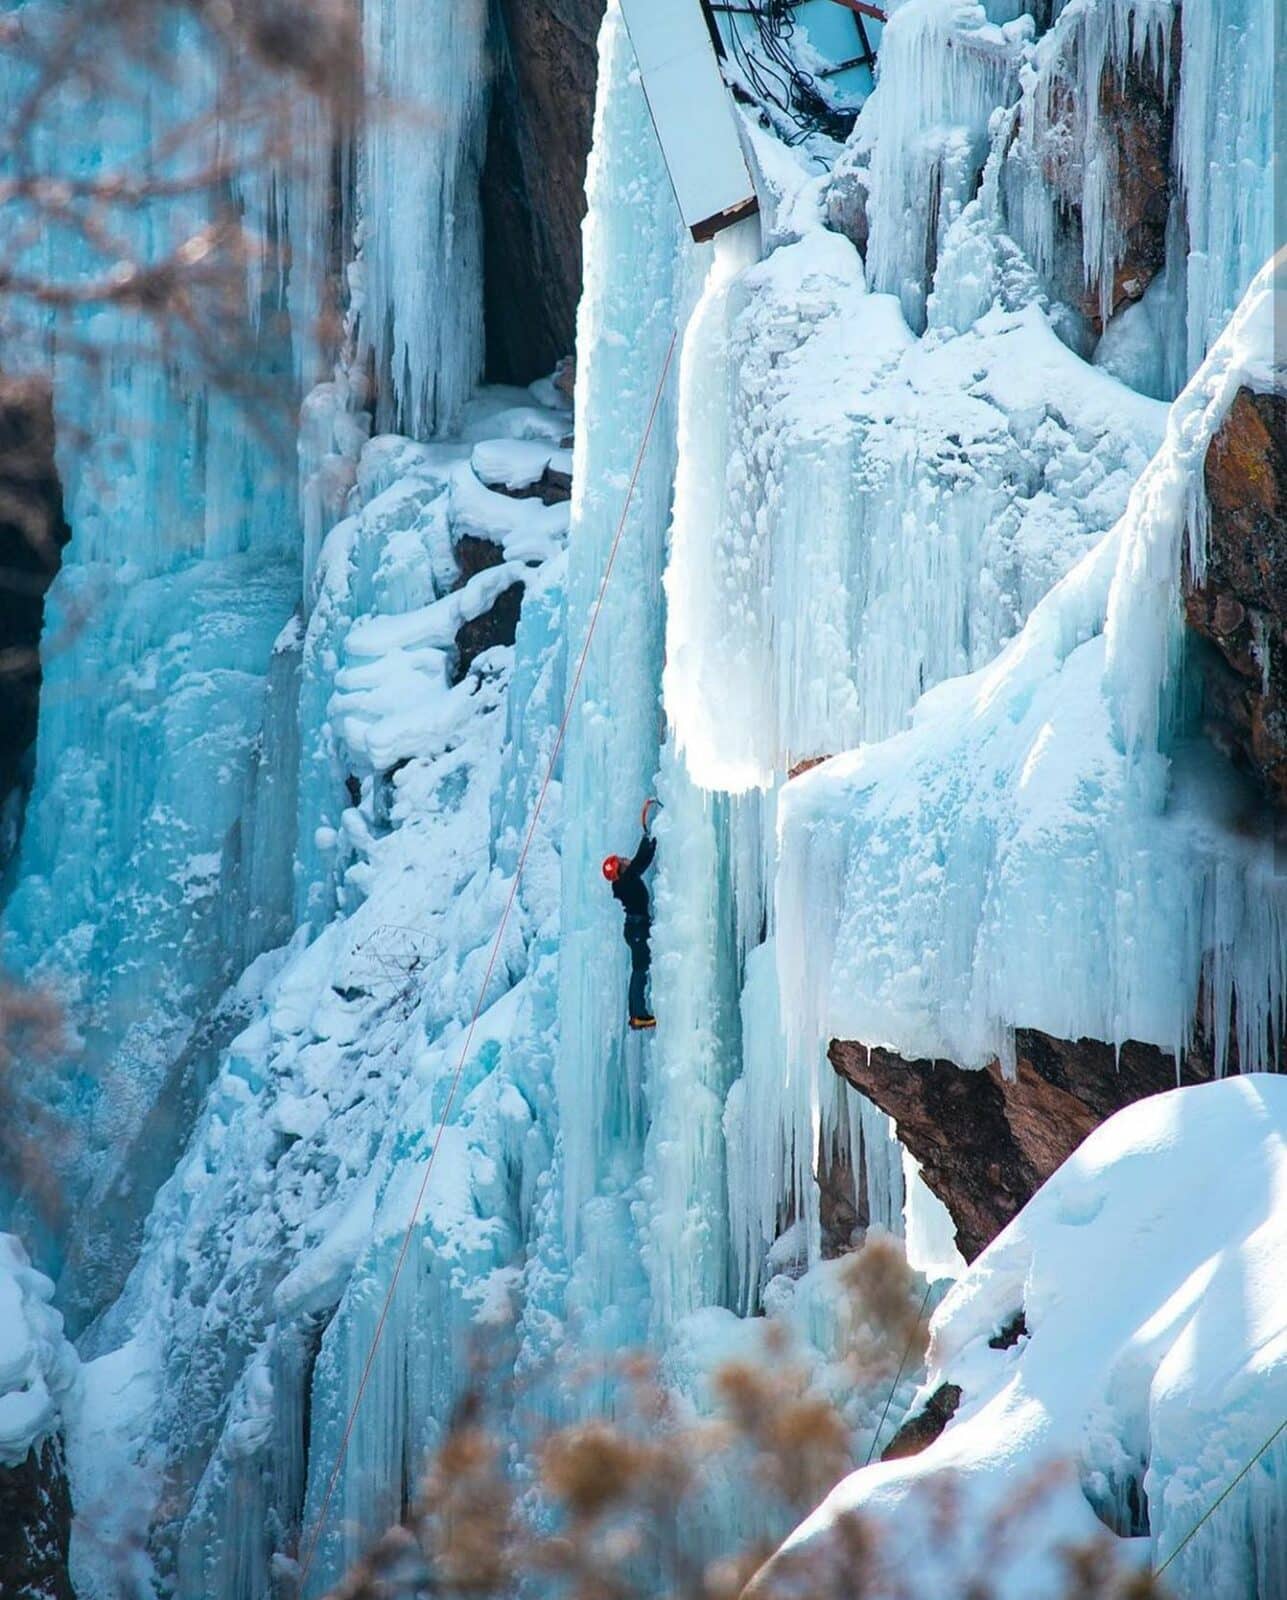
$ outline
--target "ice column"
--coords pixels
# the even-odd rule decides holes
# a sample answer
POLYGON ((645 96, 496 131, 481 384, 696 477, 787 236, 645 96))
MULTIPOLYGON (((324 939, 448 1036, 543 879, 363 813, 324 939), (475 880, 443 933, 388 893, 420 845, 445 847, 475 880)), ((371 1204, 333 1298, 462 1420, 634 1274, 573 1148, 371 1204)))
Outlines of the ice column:
MULTIPOLYGON (((621 912, 604 885, 599 864, 608 852, 631 853, 638 839, 640 804, 654 784, 659 749, 663 616, 661 576, 674 461, 674 361, 629 511, 569 730, 564 767, 564 844, 558 1083, 564 1164, 566 1236, 572 1253, 581 1235, 581 1208, 621 1159, 632 1169, 640 1138, 639 1043, 625 1038, 628 953, 621 936, 621 912)), ((569 663, 579 658, 655 396, 685 301, 690 255, 616 4, 610 6, 601 32, 599 94, 588 183, 589 211, 585 232, 585 282, 578 323, 577 428, 567 599, 569 663)))
POLYGON ((642 1248, 651 1283, 653 1331, 664 1332, 691 1310, 730 1302, 728 1217, 723 1130, 724 1099, 740 1065, 738 918, 728 845, 735 821, 728 798, 704 793, 692 781, 670 744, 663 752, 660 791, 666 806, 659 829, 660 852, 655 901, 653 996, 664 1024, 648 1054, 647 1095, 650 1119, 646 1151, 647 1215, 642 1248))
POLYGON ((1004 29, 989 23, 977 0, 909 0, 892 15, 882 35, 877 89, 862 111, 858 127, 859 143, 870 148, 868 273, 872 287, 898 295, 910 324, 924 328, 925 302, 942 238, 969 198, 984 158, 989 118, 995 108, 1011 99, 1016 89, 1017 43, 1030 26, 1024 19, 1004 29))
POLYGON ((363 142, 359 216, 366 300, 362 335, 391 387, 393 403, 381 406, 380 424, 422 437, 449 429, 482 372, 482 248, 479 191, 486 123, 486 0, 379 0, 365 9, 364 42, 379 101, 369 119, 363 142))

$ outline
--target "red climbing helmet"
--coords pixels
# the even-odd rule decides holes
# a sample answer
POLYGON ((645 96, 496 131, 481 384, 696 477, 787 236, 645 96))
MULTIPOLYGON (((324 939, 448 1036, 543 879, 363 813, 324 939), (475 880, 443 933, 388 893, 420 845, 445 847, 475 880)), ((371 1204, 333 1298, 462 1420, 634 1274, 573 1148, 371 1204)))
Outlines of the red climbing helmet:
POLYGON ((617 855, 610 855, 602 862, 602 872, 605 879, 610 883, 617 882, 625 865, 623 858, 617 855))

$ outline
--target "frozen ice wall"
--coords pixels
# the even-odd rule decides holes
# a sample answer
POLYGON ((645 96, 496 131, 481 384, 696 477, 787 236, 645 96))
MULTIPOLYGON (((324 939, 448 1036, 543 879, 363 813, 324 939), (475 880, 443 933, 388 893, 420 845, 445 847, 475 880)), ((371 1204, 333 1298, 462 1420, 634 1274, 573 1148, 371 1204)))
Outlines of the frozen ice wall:
MULTIPOLYGON (((300 758, 301 600, 310 599, 322 536, 341 512, 365 426, 344 369, 304 420, 300 501, 284 435, 303 379, 317 371, 316 323, 335 219, 359 223, 349 327, 375 355, 387 408, 423 434, 460 417, 481 365, 478 177, 486 84, 484 7, 389 3, 364 10, 377 93, 358 141, 357 191, 332 195, 332 131, 323 108, 299 96, 287 160, 270 169, 254 159, 233 187, 250 231, 268 245, 245 269, 246 364, 257 399, 253 408, 180 341, 164 361, 142 316, 98 307, 50 336, 70 544, 49 602, 36 779, 5 924, 5 963, 56 991, 69 1009, 75 1048, 45 1096, 70 1136, 62 1173, 72 1210, 85 1201, 113 1225, 71 1234, 62 1287, 75 1320, 95 1310, 124 1281, 146 1207, 186 1139, 219 1048, 245 1020, 236 992, 220 1000, 248 961, 284 939, 332 881, 310 824, 293 874, 300 758), (137 360, 97 365, 74 359, 78 340, 101 349, 139 349, 137 360)), ((172 74, 123 74, 130 91, 86 119, 84 107, 56 104, 36 132, 48 165, 82 181, 111 179, 207 106, 211 141, 254 146, 254 129, 218 123, 219 86, 189 32, 173 23, 172 74)), ((42 235, 39 264, 55 278, 91 277, 97 264, 82 240, 55 228, 42 235)), ((145 261, 169 228, 202 221, 201 196, 140 213, 134 244, 145 261)), ((345 775, 331 758, 323 781, 342 794, 345 775)), ((304 749, 306 778, 317 776, 316 751, 304 749)))
POLYGON ((1005 182, 1007 223, 1045 277, 1055 268, 1061 208, 1074 198, 1081 216, 1082 284, 1098 300, 1101 321, 1108 324, 1127 244, 1122 192, 1141 176, 1124 169, 1131 147, 1120 145, 1100 94, 1109 80, 1131 91, 1153 79, 1163 87, 1163 115, 1175 121, 1169 156, 1171 219, 1167 240, 1168 264, 1139 305, 1126 307, 1104 353, 1140 335, 1164 354, 1164 392, 1174 394, 1224 328, 1251 279, 1274 251, 1274 92, 1277 57, 1272 6, 1263 0, 1185 0, 1075 0, 1033 52, 1023 106, 1006 125, 1005 182), (1049 151, 1055 147, 1066 181, 1061 194, 1050 181, 1049 151))
POLYGON ((778 212, 776 249, 757 266, 724 243, 685 341, 692 400, 682 411, 673 557, 668 573, 668 711, 691 772, 708 788, 763 786, 797 762, 896 732, 927 687, 990 661, 1049 587, 1113 524, 1160 434, 1162 411, 1127 386, 1174 393, 1270 252, 1272 231, 1269 8, 1261 2, 1213 30, 1211 5, 1191 3, 1181 57, 1173 63, 1169 3, 1080 0, 1037 42, 1031 17, 990 20, 981 5, 915 0, 897 10, 883 39, 879 87, 862 114, 836 183, 857 188, 865 221, 866 257, 822 226, 818 189, 801 178, 778 212), (1080 313, 1051 299, 1058 203, 1042 160, 1073 139, 1087 283, 1112 285, 1119 251, 1122 175, 1099 92, 1107 72, 1151 60, 1172 96, 1175 203, 1168 264, 1144 299, 1109 324, 1091 372, 1080 313), (1222 272, 1211 278, 1202 240, 1219 235, 1222 272), (1209 120, 1238 131, 1210 142, 1209 120))
POLYGON ((620 934, 620 912, 601 878, 600 863, 608 853, 632 853, 638 839, 641 803, 654 789, 662 727, 659 691, 664 627, 661 582, 675 455, 673 406, 679 366, 671 345, 696 273, 636 71, 632 49, 617 7, 610 5, 601 41, 599 94, 587 188, 590 207, 585 232, 586 276, 578 323, 577 414, 589 423, 577 432, 568 590, 568 635, 571 660, 579 658, 619 528, 620 545, 585 669, 565 757, 559 1073, 566 1240, 573 1252, 584 1237, 586 1203, 595 1206, 595 1230, 624 1230, 619 1243, 631 1252, 627 1188, 637 1178, 643 1129, 641 1042, 627 1037, 624 1003, 627 956, 620 934), (639 460, 655 402, 659 405, 647 449, 639 460), (626 499, 637 464, 640 473, 626 514, 626 499))
MULTIPOLYGON (((619 17, 610 7, 602 41, 601 94, 590 183, 586 287, 579 331, 578 442, 569 575, 569 647, 575 654, 619 527, 624 500, 677 325, 684 332, 669 369, 569 732, 566 750, 558 1076, 564 1239, 581 1339, 610 1345, 652 1338, 664 1349, 694 1314, 758 1303, 762 1263, 780 1230, 778 1212, 799 1205, 814 1218, 808 1261, 821 1255, 811 1153, 799 1169, 758 1170, 771 1190, 746 1197, 754 1128, 738 1122, 728 1156, 726 1106, 751 1048, 780 1068, 780 1039, 744 1033, 742 991, 747 955, 764 938, 773 830, 771 800, 706 793, 694 780, 691 754, 671 738, 662 747, 663 709, 673 731, 690 694, 683 663, 662 656, 666 611, 699 598, 674 575, 684 529, 706 527, 707 543, 694 536, 694 561, 714 547, 706 511, 726 472, 724 367, 716 357, 727 326, 726 286, 760 254, 759 223, 745 224, 700 253, 681 239, 665 175, 619 17), (625 1035, 626 955, 619 913, 599 874, 603 855, 635 848, 640 801, 651 792, 661 797, 652 999, 663 1024, 648 1041, 625 1035), (750 1211, 774 1222, 750 1243, 750 1211), (668 529, 672 551, 663 595, 668 529)), ((779 1084, 764 1081, 750 1113, 776 1129, 781 1123, 779 1084)), ((883 1200, 876 1220, 896 1219, 900 1201, 883 1200)), ((816 1145, 819 1119, 806 1104, 807 1140, 816 1145)))
MULTIPOLYGON (((497 462, 558 459, 570 415, 522 393, 487 395, 466 407, 463 441, 425 445, 380 435, 360 451, 350 511, 327 536, 318 567, 318 597, 301 642, 305 713, 324 722, 337 765, 353 781, 333 813, 328 780, 306 761, 301 789, 328 865, 332 904, 316 934, 307 929, 248 968, 236 991, 247 1024, 224 1053, 186 1154, 155 1202, 138 1267, 91 1339, 70 1457, 79 1514, 73 1560, 80 1593, 117 1600, 117 1551, 137 1549, 140 1579, 185 1596, 248 1600, 272 1592, 284 1559, 315 1544, 308 1594, 323 1594, 399 1508, 469 1369, 468 1331, 504 1320, 518 1307, 524 1246, 550 1179, 554 965, 557 940, 557 789, 548 801, 467 1058, 463 1042, 545 768, 562 694, 562 583, 567 506, 509 497, 481 481, 497 462), (324 1527, 316 1538, 322 1501, 456 1067, 463 1070, 430 1187, 324 1527), (524 597, 516 644, 484 648, 462 671, 457 638, 515 586, 524 597), (486 537, 494 561, 460 583, 458 552, 486 537)), ((306 720, 300 730, 310 751, 321 731, 306 720)))
MULTIPOLYGON (((4 962, 29 980, 50 986, 68 1008, 72 1051, 55 1069, 42 1062, 41 1092, 60 1129, 47 1148, 71 1216, 82 1201, 114 1225, 71 1232, 64 1302, 76 1321, 121 1283, 147 1200, 177 1155, 203 1085, 201 1027, 216 1039, 224 1025, 209 1008, 245 961, 286 932, 291 874, 279 833, 292 817, 295 658, 273 647, 299 596, 291 483, 272 440, 274 423, 248 427, 240 398, 224 389, 180 336, 167 354, 140 311, 94 304, 28 334, 52 359, 61 472, 72 539, 47 607, 37 767, 3 935, 4 962), (132 362, 85 356, 132 349, 132 362)), ((165 23, 173 76, 122 73, 121 94, 87 108, 68 87, 50 100, 34 131, 37 168, 108 185, 182 125, 199 128, 218 91, 187 27, 173 17, 165 23)), ((291 362, 312 331, 290 326, 278 236, 246 302, 261 300, 242 356, 255 384, 291 362)), ((103 266, 85 236, 50 225, 28 263, 53 281, 92 282, 103 266)), ((127 218, 130 245, 147 263, 171 233, 204 221, 200 195, 127 218)), ((53 24, 57 9, 32 7, 28 20, 53 24)), ((210 154, 179 141, 184 165, 210 154)), ((8 219, 21 238, 21 206, 8 219)), ((11 89, 22 69, 10 61, 11 89)))
POLYGON ((482 227, 478 193, 484 150, 488 73, 484 52, 488 13, 485 0, 382 0, 364 8, 364 44, 376 102, 368 116, 361 143, 358 209, 362 260, 361 284, 362 336, 384 378, 378 422, 421 438, 453 428, 482 371, 482 227))
MULTIPOLYGON (((507 1328, 531 1403, 516 1428, 612 1398, 612 1385, 548 1382, 550 1359, 569 1345, 588 1359, 652 1341, 677 1389, 702 1406, 712 1364, 748 1346, 747 1313, 764 1310, 794 1330, 865 1450, 886 1398, 845 1375, 836 1190, 857 1222, 903 1227, 927 1269, 950 1269, 921 1185, 883 1119, 830 1073, 820 1052, 830 1029, 871 1024, 875 992, 893 1038, 970 1060, 1004 1046, 1038 941, 973 960, 994 916, 1038 928, 1064 892, 1072 954, 1107 963, 1049 999, 1051 1032, 1108 996, 1086 1031, 1180 1038, 1194 1010, 1171 980, 1185 952, 1209 950, 1210 994, 1265 992, 1256 944, 1225 941, 1228 928, 1280 915, 1255 888, 1259 846, 1214 861, 1215 897, 1197 907, 1170 892, 1231 798, 1199 763, 1183 768, 1182 803, 1158 825, 1157 675, 1172 618, 1162 586, 1118 583, 1117 557, 1156 577, 1174 567, 1195 440, 1218 421, 1220 397, 1252 371, 1254 308, 1167 428, 1166 407, 1076 353, 1033 242, 1009 235, 1006 115, 1039 91, 1051 47, 1019 4, 908 0, 889 24, 881 79, 848 153, 867 185, 867 252, 825 226, 829 180, 815 159, 747 130, 766 188, 765 218, 698 249, 683 235, 616 5, 603 28, 571 463, 571 415, 550 390, 474 393, 480 346, 476 191, 483 121, 483 7, 386 3, 366 8, 366 39, 388 111, 357 140, 350 332, 359 355, 304 400, 296 495, 216 398, 139 369, 106 397, 116 421, 155 419, 111 501, 91 493, 89 466, 68 460, 76 538, 56 605, 99 594, 64 655, 51 654, 37 793, 9 923, 10 957, 72 984, 87 1048, 113 1063, 104 1085, 71 1074, 57 1092, 96 1150, 91 1195, 119 1244, 111 1258, 74 1260, 63 1281, 77 1308, 92 1308, 134 1261, 129 1229, 164 1176, 124 1291, 92 1330, 70 1454, 78 1502, 77 1580, 91 1600, 116 1600, 115 1550, 131 1551, 129 1581, 192 1596, 259 1600, 319 1534, 306 1592, 319 1596, 402 1504, 468 1373, 471 1337, 507 1328), (625 1030, 626 948, 599 862, 636 844, 641 801, 660 795, 653 988, 661 1029, 644 1041, 625 1030), (1174 871, 1145 871, 1129 904, 1075 878, 1075 850, 1123 794, 1140 799, 1121 858, 1146 835, 1174 871), (567 736, 469 1051, 461 1051, 592 616, 598 617, 567 736), (1111 902, 1118 931, 1166 924, 1165 960, 1128 970, 1094 916, 1111 902), (323 1527, 319 1520, 377 1328, 384 1330, 323 1527), (1022 826, 1004 791, 1015 771, 1048 806, 1022 826), (544 475, 572 466, 573 507, 542 503, 544 475), (373 440, 356 378, 369 354, 377 373, 373 440), (489 627, 522 600, 516 643, 486 646, 489 627), (884 739, 790 783, 792 765, 884 739), (156 1133, 160 1117, 192 1136, 180 1160, 156 1133), (421 1215, 412 1209, 441 1122, 441 1145, 421 1215), (787 857, 775 896, 780 810, 787 857)), ((1254 102, 1231 32, 1212 43, 1216 110, 1254 102)), ((1120 48, 1106 9, 1070 0, 1058 26, 1120 48)), ((301 284, 266 270, 253 290, 302 319, 301 284)), ((283 214, 315 253, 314 200, 293 190, 283 214)), ((1193 240, 1235 192, 1211 170, 1193 240)), ((1264 1006, 1238 1004, 1247 1049, 1269 1025, 1264 1006)), ((733 1488, 711 1521, 725 1534, 748 1514, 733 1488)), ((273 354, 293 374, 310 370, 295 343, 273 354)), ((905 1373, 885 1434, 915 1382, 905 1373)))
POLYGON ((981 311, 972 325, 914 338, 894 297, 867 291, 857 250, 814 217, 799 237, 712 293, 718 297, 689 330, 693 370, 703 372, 684 417, 684 458, 677 488, 668 627, 667 704, 677 739, 698 782, 730 789, 769 784, 799 762, 897 731, 926 687, 991 658, 1053 582, 1113 523, 1158 437, 1163 409, 1086 365, 1060 342, 1030 290, 981 311))
POLYGON ((867 155, 870 284, 875 290, 896 295, 910 324, 919 331, 924 325, 926 295, 946 233, 970 198, 987 144, 990 118, 995 108, 1014 96, 1021 43, 1032 32, 1029 18, 994 23, 979 0, 908 0, 891 17, 882 37, 876 90, 862 111, 853 141, 859 156, 867 155))
POLYGON ((779 905, 784 1006, 803 1040, 849 1037, 915 1058, 947 1057, 968 1066, 1012 1058, 1011 1030, 1029 1026, 1059 1037, 1151 1041, 1179 1055, 1201 1022, 1222 1066, 1232 1043, 1244 1071, 1274 1064, 1284 1028, 1284 892, 1271 832, 1256 824, 1258 808, 1222 755, 1191 733, 1185 714, 1180 587, 1182 558, 1201 571, 1205 453, 1240 386, 1281 391, 1285 378, 1274 343, 1276 318, 1283 315, 1283 259, 1260 274, 1235 318, 1170 414, 1165 441, 1115 528, 1036 609, 1022 632, 991 666, 925 696, 908 732, 849 753, 789 786, 783 806, 779 905), (1016 940, 1017 927, 1041 936, 1016 940))

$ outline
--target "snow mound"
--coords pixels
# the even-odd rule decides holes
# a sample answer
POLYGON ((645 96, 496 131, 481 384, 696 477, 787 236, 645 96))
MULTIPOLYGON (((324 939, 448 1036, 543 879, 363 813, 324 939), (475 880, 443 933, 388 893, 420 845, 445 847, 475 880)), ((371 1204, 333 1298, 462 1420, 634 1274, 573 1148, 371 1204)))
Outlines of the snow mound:
POLYGON ((63 1317, 51 1307, 54 1287, 50 1280, 32 1267, 20 1242, 11 1234, 0 1234, 0 1467, 20 1467, 32 1449, 61 1426, 61 1413, 75 1382, 78 1364, 74 1351, 63 1335, 63 1317))
POLYGON ((1055 1547, 1103 1535, 1103 1527, 1138 1541, 1122 1553, 1167 1568, 1166 1583, 1181 1596, 1268 1600, 1287 1594, 1287 1508, 1280 1493, 1287 1443, 1275 1441, 1215 1511, 1211 1508, 1287 1416, 1287 1334, 1281 1288, 1287 1268, 1287 1080, 1251 1076, 1168 1093, 1127 1108, 1096 1131, 951 1289, 931 1322, 930 1372, 913 1411, 946 1382, 962 1389, 960 1408, 939 1438, 918 1456, 865 1468, 844 1481, 791 1539, 760 1580, 763 1593, 784 1596, 807 1570, 817 1593, 840 1518, 854 1510, 877 1521, 885 1560, 917 1594, 962 1594, 961 1573, 982 1558, 1000 1517, 1014 1519, 1006 1560, 992 1561, 990 1593, 1029 1600, 1066 1592, 1055 1547), (957 1496, 959 1535, 927 1537, 926 1515, 941 1513, 949 1478, 957 1496), (1023 1331, 1007 1349, 996 1336, 1022 1313, 1023 1331))
POLYGON ((988 668, 927 693, 906 732, 882 744, 861 747, 788 785, 781 805, 778 950, 785 1011, 806 1050, 835 1036, 887 1047, 909 1058, 945 1056, 969 1067, 1011 1057, 1013 1028, 1030 1026, 1059 1037, 1147 1041, 1178 1053, 1191 1042, 1199 1016, 1222 1069, 1231 1035, 1248 1070, 1275 1060, 1282 1033, 1287 889, 1276 862, 1272 830, 1222 757, 1186 731, 1180 574, 1183 557, 1201 572, 1205 453, 1240 387, 1273 388, 1274 310, 1285 289, 1282 261, 1263 270, 1224 337, 1171 411, 1164 445, 1135 488, 1125 516, 1035 610, 1021 634, 988 668))

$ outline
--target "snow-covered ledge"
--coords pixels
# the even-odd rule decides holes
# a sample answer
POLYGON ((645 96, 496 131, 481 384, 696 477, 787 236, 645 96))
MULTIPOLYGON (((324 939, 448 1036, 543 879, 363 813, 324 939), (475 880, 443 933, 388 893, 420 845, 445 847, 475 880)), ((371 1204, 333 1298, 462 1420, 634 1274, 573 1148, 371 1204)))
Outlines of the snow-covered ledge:
POLYGON ((1267 392, 1287 385, 1275 362, 1274 327, 1287 299, 1286 255, 1261 271, 1227 331, 1170 412, 1165 442, 1136 487, 1121 521, 1038 606, 1021 633, 991 666, 926 693, 906 733, 832 759, 786 786, 780 812, 779 975, 797 1050, 811 1052, 837 1037, 883 1047, 910 1060, 946 1058, 968 1068, 1015 1061, 1014 1030, 1031 1027, 1059 1039, 1148 1042, 1179 1056, 1202 1027, 1214 1041, 1218 1074, 1231 1046, 1246 1071, 1271 1064, 1282 1031, 1287 960, 1287 880, 1277 866, 1273 828, 1259 821, 1257 800, 1213 745, 1184 735, 1182 563, 1201 578, 1205 558, 1206 504, 1202 475, 1207 451, 1241 388, 1267 392))
POLYGON ((77 1355, 63 1336, 63 1318, 52 1306, 53 1283, 32 1267, 18 1239, 0 1232, 0 1588, 8 1595, 10 1580, 22 1582, 22 1594, 71 1595, 67 1571, 71 1505, 63 1459, 62 1432, 64 1412, 74 1392, 78 1369, 77 1355))

